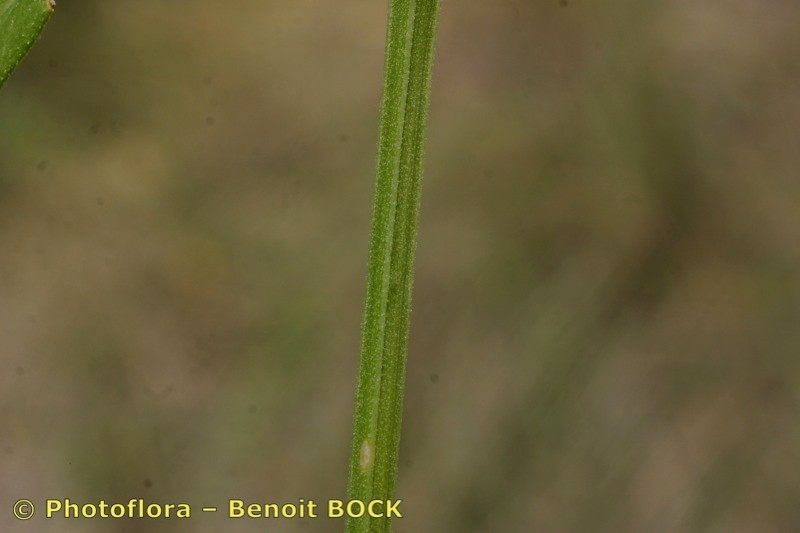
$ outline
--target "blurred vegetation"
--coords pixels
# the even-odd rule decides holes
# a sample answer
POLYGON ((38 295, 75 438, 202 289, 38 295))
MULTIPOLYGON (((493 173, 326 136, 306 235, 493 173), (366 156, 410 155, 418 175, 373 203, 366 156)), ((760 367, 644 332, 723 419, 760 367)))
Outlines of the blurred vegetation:
MULTIPOLYGON (((445 2, 433 95, 399 485, 406 514, 397 531, 789 531, 800 528, 798 396, 800 392, 800 152, 795 148, 800 116, 800 5, 789 0, 662 3, 510 0, 502 3, 445 2)), ((234 496, 258 501, 342 497, 345 490, 372 183, 385 21, 384 2, 139 1, 122 3, 87 0, 61 3, 44 36, 0 94, 0 475, 0 502, 22 497, 124 500, 136 496, 213 505, 234 496)), ((180 530, 181 523, 35 522, 39 531, 180 530)), ((254 531, 269 526, 204 516, 192 521, 192 531, 254 531)), ((339 521, 285 522, 269 525, 274 531, 339 531, 339 521)), ((3 512, 1 530, 22 529, 3 512)))

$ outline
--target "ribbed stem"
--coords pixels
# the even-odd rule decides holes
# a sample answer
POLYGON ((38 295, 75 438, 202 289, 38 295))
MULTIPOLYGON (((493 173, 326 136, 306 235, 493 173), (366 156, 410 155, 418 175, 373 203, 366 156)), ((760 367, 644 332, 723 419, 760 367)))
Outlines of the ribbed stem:
MULTIPOLYGON (((361 355, 357 395, 349 498, 365 501, 392 499, 396 483, 411 300, 423 157, 435 39, 440 0, 395 0, 390 3, 386 56, 386 75, 381 121, 378 168, 371 240, 366 302, 362 334, 361 355)), ((348 520, 348 532, 389 531, 391 519, 365 517, 348 520)))

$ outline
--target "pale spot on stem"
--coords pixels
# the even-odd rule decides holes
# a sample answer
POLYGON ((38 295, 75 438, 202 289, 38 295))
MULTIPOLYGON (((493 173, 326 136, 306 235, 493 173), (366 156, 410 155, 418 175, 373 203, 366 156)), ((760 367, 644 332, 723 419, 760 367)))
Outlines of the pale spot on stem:
POLYGON ((374 451, 371 445, 368 440, 365 440, 361 447, 359 464, 362 471, 369 469, 372 466, 374 458, 374 451))

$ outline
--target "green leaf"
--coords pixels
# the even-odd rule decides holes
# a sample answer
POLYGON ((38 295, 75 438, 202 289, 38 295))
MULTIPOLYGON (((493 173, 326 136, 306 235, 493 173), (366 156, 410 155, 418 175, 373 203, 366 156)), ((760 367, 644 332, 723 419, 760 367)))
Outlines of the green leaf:
POLYGON ((0 87, 4 84, 11 73, 34 43, 55 8, 55 0, 0 0, 0 87))
MULTIPOLYGON (((420 194, 432 67, 440 0, 390 0, 384 90, 380 123, 379 151, 369 258, 366 301, 364 313, 348 498, 367 502, 374 499, 388 500, 393 497, 397 476, 400 435, 420 194)), ((365 517, 348 520, 348 532, 389 531, 391 519, 365 517)))

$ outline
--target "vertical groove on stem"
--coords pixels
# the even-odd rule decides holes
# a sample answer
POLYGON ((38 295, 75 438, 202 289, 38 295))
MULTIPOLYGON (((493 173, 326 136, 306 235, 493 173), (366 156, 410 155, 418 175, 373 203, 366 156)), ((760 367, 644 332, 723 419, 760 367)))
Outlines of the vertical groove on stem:
MULTIPOLYGON (((396 484, 413 278, 424 149, 433 59, 440 0, 418 0, 390 3, 389 27, 384 105, 390 104, 392 82, 404 83, 403 102, 395 109, 400 112, 400 122, 387 123, 387 108, 383 108, 381 119, 381 139, 370 251, 367 297, 365 310, 353 446, 349 498, 367 501, 374 499, 385 500, 392 498, 396 484), (406 70, 401 77, 392 68, 392 25, 398 15, 395 9, 408 10, 406 42, 397 48, 403 50, 406 70), (391 145, 391 151, 384 152, 386 137, 400 131, 400 143, 391 145), (386 171, 389 164, 396 165, 391 181, 386 171), (376 279, 381 279, 380 292, 372 293, 377 284, 376 279), (391 220, 385 221, 378 214, 387 214, 391 220), (383 196, 389 189, 392 195, 383 196)), ((391 518, 365 518, 348 520, 348 531, 389 531, 391 518)))
POLYGON ((398 185, 395 227, 391 260, 391 277, 387 307, 387 319, 383 355, 383 365, 377 449, 387 452, 376 456, 375 477, 373 481, 373 498, 386 499, 393 497, 397 474, 399 448, 412 293, 425 140, 436 28, 438 17, 439 0, 417 0, 406 110, 398 185))
POLYGON ((352 458, 350 472, 349 498, 353 499, 370 500, 372 493, 373 461, 381 381, 381 357, 385 325, 384 321, 389 281, 389 266, 394 226, 395 201, 399 166, 411 44, 410 40, 415 6, 414 0, 390 0, 385 55, 385 75, 381 108, 377 171, 369 251, 366 299, 363 319, 359 369, 354 422, 352 458))

